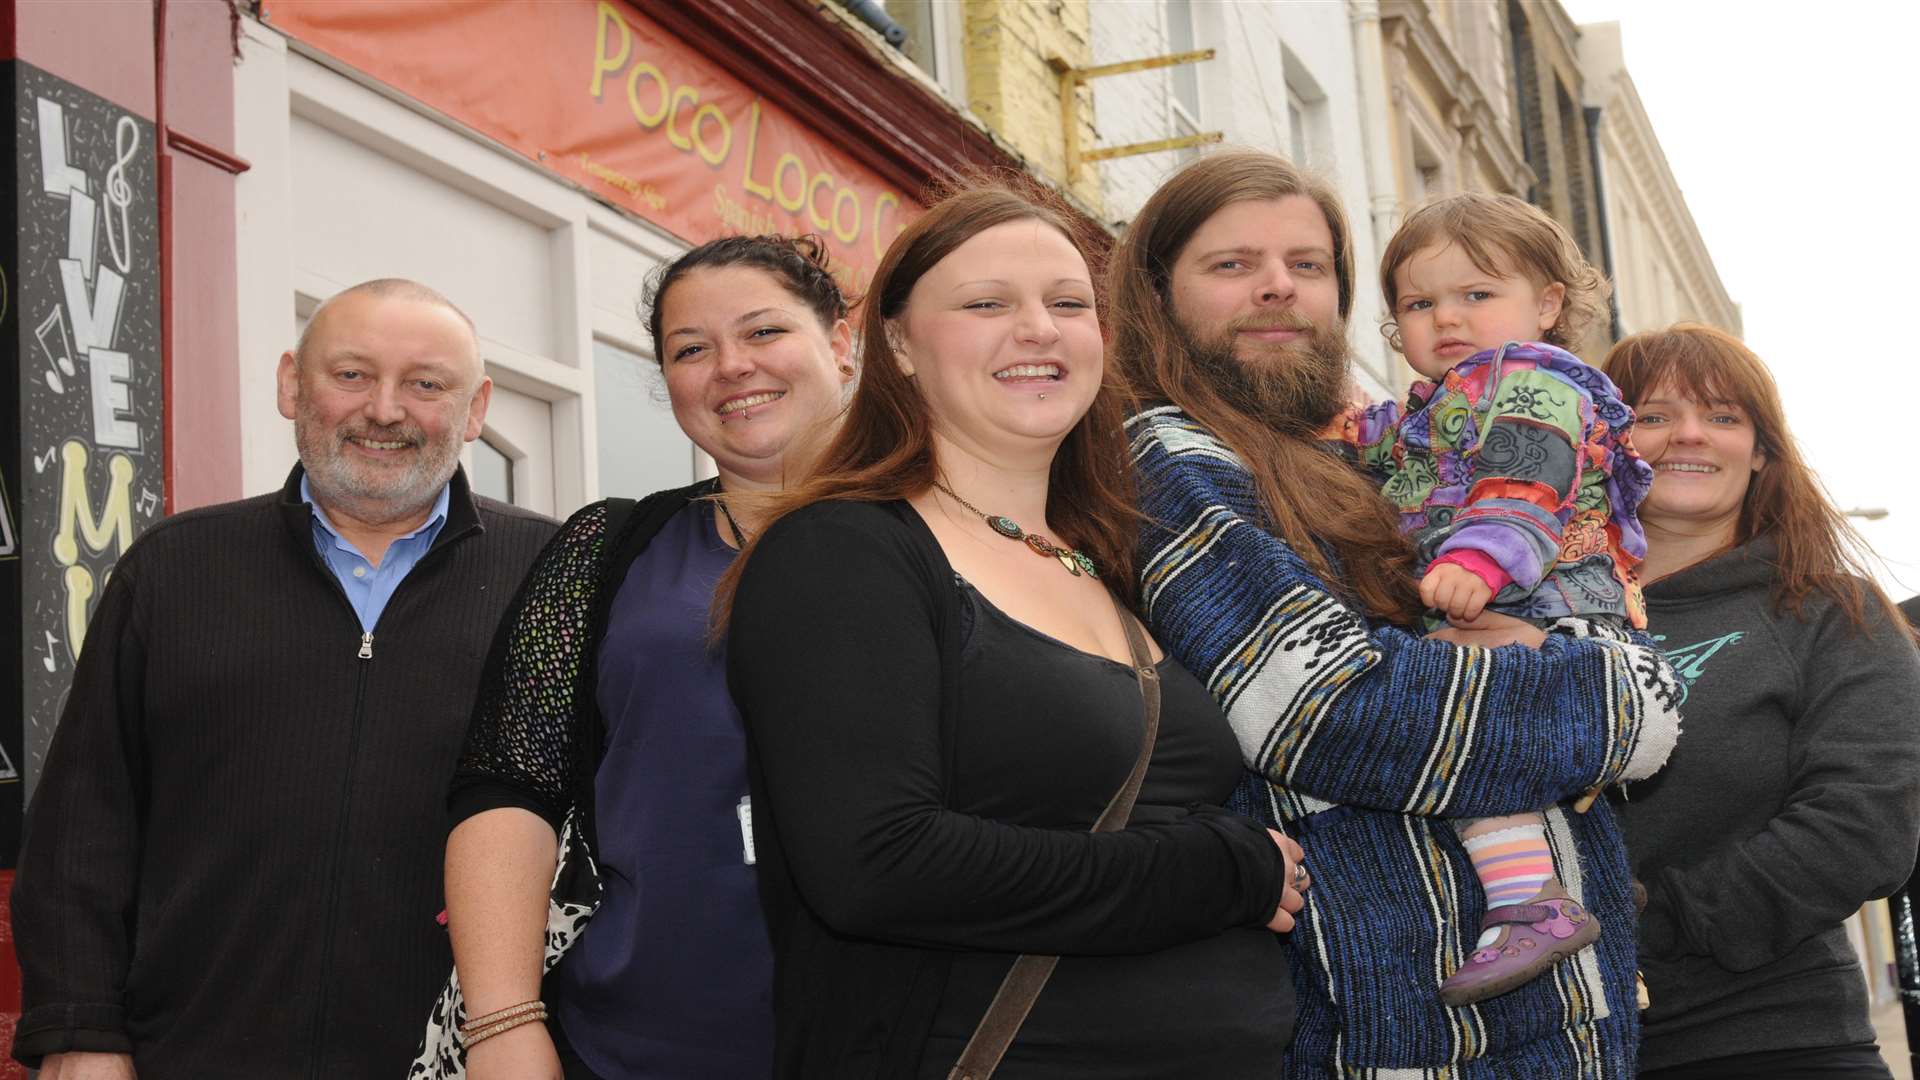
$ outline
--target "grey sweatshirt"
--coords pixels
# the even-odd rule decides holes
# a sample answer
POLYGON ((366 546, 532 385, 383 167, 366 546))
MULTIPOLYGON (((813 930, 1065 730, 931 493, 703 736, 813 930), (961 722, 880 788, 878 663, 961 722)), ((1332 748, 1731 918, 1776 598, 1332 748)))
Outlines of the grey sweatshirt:
POLYGON ((1873 1040, 1862 971, 1841 922, 1866 902, 1894 891, 1909 876, 1920 835, 1920 658, 1905 630, 1869 605, 1869 634, 1856 633, 1843 611, 1820 598, 1809 603, 1804 620, 1774 611, 1770 599, 1772 542, 1763 540, 1669 576, 1647 588, 1650 630, 1667 650, 1686 686, 1681 740, 1664 771, 1628 787, 1621 805, 1631 864, 1650 895, 1640 928, 1641 963, 1651 997, 1639 1064, 1647 1070, 1740 1053, 1861 1043, 1873 1040))

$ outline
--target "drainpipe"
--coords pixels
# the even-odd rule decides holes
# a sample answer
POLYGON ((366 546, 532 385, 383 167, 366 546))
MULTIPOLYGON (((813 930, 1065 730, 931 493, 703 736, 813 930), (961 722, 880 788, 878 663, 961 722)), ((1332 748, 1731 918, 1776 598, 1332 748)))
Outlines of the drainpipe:
MULTIPOLYGON (((1357 89, 1362 116, 1362 150, 1368 197, 1367 210, 1372 229, 1372 257, 1377 259, 1397 227, 1400 209, 1392 143, 1400 126, 1394 122, 1385 53, 1380 3, 1376 0, 1351 0, 1349 8, 1355 56, 1357 89)), ((1403 367, 1378 333, 1364 333, 1366 354, 1377 358, 1383 372, 1400 372, 1403 367)), ((1405 380, 1388 373, 1383 377, 1394 398, 1405 380)), ((1369 275, 1366 269, 1356 265, 1356 302, 1369 275)))
MULTIPOLYGON (((1606 210, 1606 186, 1601 167, 1600 137, 1601 107, 1590 106, 1583 109, 1586 121, 1590 174, 1592 179, 1599 236, 1601 269, 1611 283, 1615 277, 1614 259, 1611 245, 1609 216, 1606 210)), ((1617 291, 1609 291, 1610 334, 1612 341, 1617 343, 1623 335, 1617 291)))
POLYGON ((1375 0, 1353 0, 1350 11, 1354 39, 1359 96, 1363 113, 1363 147, 1369 197, 1369 213, 1377 245, 1384 246, 1398 222, 1398 191, 1393 172, 1391 133, 1397 128, 1391 121, 1391 109, 1379 1, 1375 0))
POLYGON ((907 30, 888 15, 884 7, 875 0, 842 0, 843 6, 866 25, 877 32, 891 45, 897 49, 902 47, 907 37, 907 30))

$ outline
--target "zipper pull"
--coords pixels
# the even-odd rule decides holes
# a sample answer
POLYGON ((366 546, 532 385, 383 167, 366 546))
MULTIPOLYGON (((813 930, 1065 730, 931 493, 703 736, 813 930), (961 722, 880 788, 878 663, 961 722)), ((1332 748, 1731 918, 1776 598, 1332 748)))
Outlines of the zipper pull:
POLYGON ((370 660, 373 655, 372 649, 373 635, 371 631, 365 631, 362 636, 360 646, 357 655, 359 659, 370 660))

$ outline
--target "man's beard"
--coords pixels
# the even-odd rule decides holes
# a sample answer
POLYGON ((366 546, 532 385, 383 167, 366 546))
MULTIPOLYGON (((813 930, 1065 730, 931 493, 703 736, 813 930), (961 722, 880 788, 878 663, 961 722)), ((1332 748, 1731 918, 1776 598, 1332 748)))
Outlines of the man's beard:
POLYGON ((1222 397, 1240 412, 1260 418, 1275 428, 1305 435, 1318 433, 1347 406, 1351 355, 1344 322, 1338 319, 1321 326, 1296 310, 1245 317, 1228 324, 1220 334, 1204 338, 1177 317, 1173 320, 1184 340, 1193 363, 1204 371, 1222 397), (1307 331, 1307 336, 1283 343, 1272 344, 1239 339, 1241 330, 1288 329, 1307 331))
POLYGON ((362 423, 328 428, 303 394, 296 407, 296 439, 299 455, 317 502, 338 504, 363 521, 400 519, 430 506, 457 467, 464 422, 449 427, 441 441, 431 442, 422 428, 413 424, 386 426, 362 423), (380 468, 372 462, 353 461, 344 442, 349 438, 408 443, 414 447, 413 461, 403 467, 380 468))

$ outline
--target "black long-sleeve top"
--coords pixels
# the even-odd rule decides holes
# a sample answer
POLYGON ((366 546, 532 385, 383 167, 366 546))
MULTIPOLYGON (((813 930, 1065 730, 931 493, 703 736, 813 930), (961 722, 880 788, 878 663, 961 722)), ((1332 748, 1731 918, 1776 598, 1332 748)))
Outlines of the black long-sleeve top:
POLYGON ((401 1076, 452 958, 435 916, 442 906, 443 794, 465 731, 483 656, 501 612, 553 525, 542 517, 473 496, 456 472, 446 522, 434 544, 396 589, 367 642, 354 609, 316 550, 297 468, 280 493, 179 514, 151 528, 121 558, 97 608, 28 818, 11 909, 25 998, 11 1053, 25 1063, 67 1050, 132 1053, 141 1080, 401 1076))
MULTIPOLYGON (((1072 958, 1150 954, 1266 923, 1280 898, 1283 862, 1262 827, 1212 808, 1158 813, 1145 805, 1123 832, 1092 835, 1085 831, 1130 767, 1140 739, 1137 693, 1123 721, 1060 715, 1083 696, 1069 687, 1035 688, 1031 708, 986 707, 963 662, 967 605, 949 564, 917 514, 905 504, 825 503, 790 514, 766 533, 745 571, 732 613, 728 646, 730 685, 750 731, 756 849, 776 961, 776 1061, 779 1076, 894 1077, 917 1073, 957 950, 1053 953, 1072 958), (996 734, 1026 750, 1017 771, 992 755, 964 755, 959 748, 996 734)), ((1172 985, 1138 988, 1147 1015, 1161 1013, 1181 992, 1172 985)), ((1156 751, 1191 722, 1184 716, 1163 733, 1156 751)), ((1221 797, 1238 778, 1229 753, 1221 797)), ((1272 949, 1264 931, 1245 947, 1272 949)), ((1224 717, 1209 711, 1227 740, 1224 717)))

